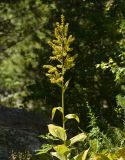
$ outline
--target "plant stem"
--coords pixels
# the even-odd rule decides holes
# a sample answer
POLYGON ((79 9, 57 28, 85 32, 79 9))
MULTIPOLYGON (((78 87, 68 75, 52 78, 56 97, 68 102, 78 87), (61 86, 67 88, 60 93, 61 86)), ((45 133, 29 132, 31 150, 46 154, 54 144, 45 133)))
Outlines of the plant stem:
POLYGON ((65 124, 64 120, 65 116, 64 111, 64 85, 62 80, 62 106, 63 112, 62 117, 63 125, 63 129, 65 129, 65 124))
MULTIPOLYGON (((62 79, 63 77, 62 82, 62 109, 63 111, 62 116, 63 128, 65 131, 65 120, 64 122, 65 118, 64 120, 65 116, 65 115, 64 111, 65 113, 64 106, 64 58, 62 55, 62 79)), ((64 34, 62 37, 63 41, 62 42, 62 54, 63 56, 64 48, 64 34)))

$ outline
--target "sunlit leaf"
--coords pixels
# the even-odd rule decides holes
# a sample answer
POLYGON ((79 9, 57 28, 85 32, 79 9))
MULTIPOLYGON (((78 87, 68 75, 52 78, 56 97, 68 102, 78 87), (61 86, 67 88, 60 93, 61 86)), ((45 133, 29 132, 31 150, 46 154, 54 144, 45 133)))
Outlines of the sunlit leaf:
POLYGON ((71 138, 70 140, 66 141, 66 144, 71 146, 72 145, 78 142, 83 142, 87 137, 87 135, 85 133, 81 133, 71 138))
POLYGON ((66 145, 62 144, 63 145, 58 145, 54 147, 54 150, 60 155, 68 156, 67 155, 69 154, 70 150, 66 145))
POLYGON ((102 154, 96 154, 93 158, 93 160, 110 160, 108 157, 102 154))
POLYGON ((87 150, 85 150, 82 154, 82 160, 86 160, 89 150, 88 148, 87 150))
POLYGON ((64 93, 68 87, 70 80, 68 80, 64 85, 64 93))
POLYGON ((120 160, 124 159, 123 160, 125 159, 125 148, 120 149, 118 151, 117 156, 120 160))
POLYGON ((61 107, 54 107, 52 110, 52 121, 55 115, 57 109, 59 111, 62 113, 63 113, 63 108, 61 107))
POLYGON ((64 141, 67 139, 66 131, 62 128, 62 127, 51 124, 49 124, 48 126, 49 134, 50 132, 53 136, 58 138, 64 141))
POLYGON ((60 160, 65 160, 65 156, 61 155, 60 155, 56 152, 51 152, 51 155, 59 159, 60 160))
POLYGON ((78 155, 71 159, 72 160, 88 160, 86 159, 88 154, 89 149, 88 149, 82 152, 78 155))
POLYGON ((75 114, 69 114, 65 116, 65 122, 70 119, 74 119, 79 123, 80 122, 79 117, 75 114))

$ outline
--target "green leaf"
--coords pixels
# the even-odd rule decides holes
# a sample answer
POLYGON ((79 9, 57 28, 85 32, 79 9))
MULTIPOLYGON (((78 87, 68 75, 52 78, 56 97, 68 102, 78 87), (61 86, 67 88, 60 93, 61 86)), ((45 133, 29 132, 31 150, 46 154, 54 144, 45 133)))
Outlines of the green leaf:
POLYGON ((82 155, 82 160, 86 160, 86 158, 88 154, 89 149, 88 149, 84 151, 82 155))
POLYGON ((48 151, 52 149, 53 145, 45 144, 44 144, 40 147, 42 148, 36 151, 37 152, 36 155, 39 155, 47 153, 48 151))
POLYGON ((71 159, 74 160, 86 160, 88 153, 89 149, 86 150, 82 152, 78 155, 71 159))
POLYGON ((51 155, 59 159, 60 160, 66 160, 66 157, 58 154, 57 152, 51 152, 51 155))
POLYGON ((64 141, 67 139, 66 131, 62 128, 62 127, 51 124, 49 124, 48 127, 49 133, 53 135, 53 136, 58 138, 64 141))
POLYGON ((110 160, 108 157, 102 154, 96 154, 93 159, 94 160, 110 160))
POLYGON ((77 135, 70 139, 71 140, 66 141, 66 144, 70 146, 78 142, 84 141, 87 137, 88 136, 84 133, 81 133, 77 135))
POLYGON ((39 137, 47 140, 51 140, 56 141, 60 139, 56 138, 49 133, 45 135, 41 135, 37 137, 39 137))
POLYGON ((80 122, 79 117, 75 114, 70 114, 66 115, 64 120, 65 122, 70 119, 74 119, 79 123, 80 122))
POLYGON ((64 93, 68 87, 70 80, 68 80, 64 85, 64 93))
POLYGON ((54 147, 54 150, 60 155, 66 156, 70 153, 70 149, 64 144, 60 145, 58 145, 54 147))
POLYGON ((63 113, 63 108, 61 107, 54 107, 52 110, 52 121, 55 115, 57 109, 59 111, 62 113, 63 113))
POLYGON ((58 68, 62 68, 64 66, 61 65, 57 65, 58 68))
POLYGON ((117 155, 118 158, 125 159, 125 148, 121 148, 123 149, 119 149, 116 155, 117 155))

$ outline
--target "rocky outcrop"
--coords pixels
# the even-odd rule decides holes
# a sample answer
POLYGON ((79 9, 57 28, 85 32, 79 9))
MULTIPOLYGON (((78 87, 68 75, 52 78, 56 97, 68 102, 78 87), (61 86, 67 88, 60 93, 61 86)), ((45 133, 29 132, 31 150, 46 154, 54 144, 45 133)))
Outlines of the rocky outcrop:
POLYGON ((44 116, 41 114, 30 112, 25 111, 27 110, 19 109, 14 109, 10 108, 0 107, 0 160, 9 160, 10 153, 13 151, 28 151, 31 153, 33 153, 37 148, 38 150, 41 144, 40 139, 37 137, 42 133, 43 135, 46 131, 46 119, 44 114, 44 116))

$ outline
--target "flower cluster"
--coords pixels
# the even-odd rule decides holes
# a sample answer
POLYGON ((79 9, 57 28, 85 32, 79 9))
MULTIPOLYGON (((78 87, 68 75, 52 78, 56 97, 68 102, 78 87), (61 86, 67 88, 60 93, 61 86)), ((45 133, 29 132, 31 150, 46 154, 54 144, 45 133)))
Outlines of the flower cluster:
POLYGON ((68 36, 68 28, 69 24, 67 22, 65 25, 65 19, 63 15, 61 17, 61 23, 56 22, 56 26, 54 34, 55 39, 50 42, 49 43, 53 50, 52 52, 52 56, 49 57, 51 61, 55 61, 55 63, 53 63, 57 65, 45 65, 42 67, 48 69, 48 73, 47 71, 46 76, 48 76, 51 82, 51 83, 55 83, 59 85, 63 82, 63 77, 66 71, 75 66, 74 60, 76 59, 77 55, 71 56, 67 53, 70 52, 73 50, 70 46, 73 41, 74 41, 74 37, 71 35, 68 36))

